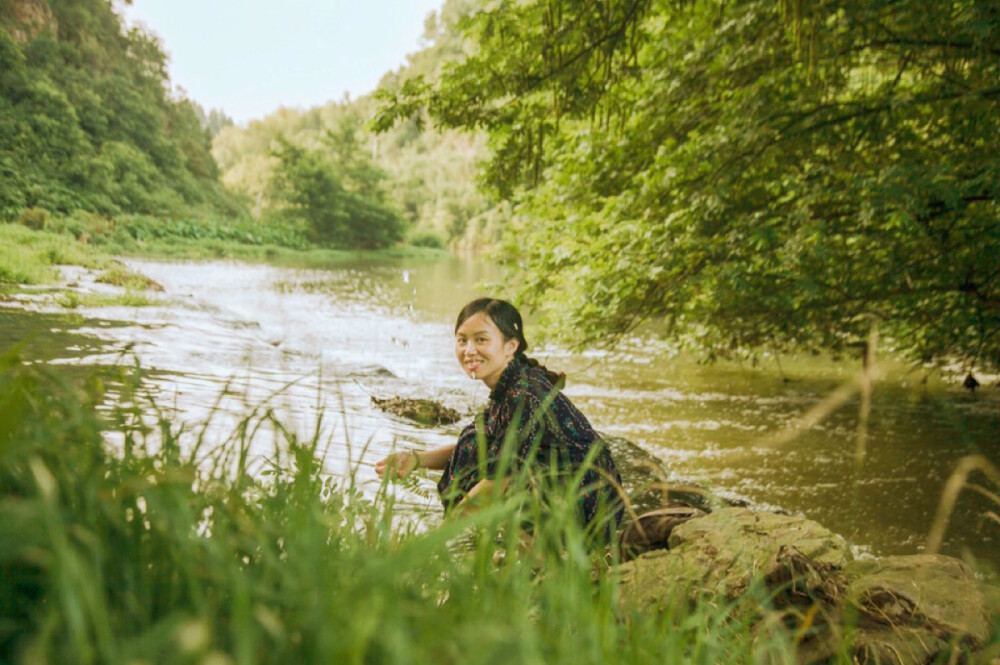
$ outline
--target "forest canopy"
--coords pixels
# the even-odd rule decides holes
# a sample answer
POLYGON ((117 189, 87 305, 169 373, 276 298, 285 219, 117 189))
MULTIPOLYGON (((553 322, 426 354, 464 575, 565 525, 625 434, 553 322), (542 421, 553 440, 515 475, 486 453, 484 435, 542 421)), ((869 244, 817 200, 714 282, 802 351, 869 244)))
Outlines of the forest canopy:
POLYGON ((79 210, 108 215, 131 213, 170 215, 196 210, 234 212, 240 208, 219 184, 218 169, 210 151, 210 137, 199 118, 205 113, 192 101, 171 92, 166 69, 166 56, 155 36, 139 27, 126 27, 107 0, 0 0, 0 220, 14 219, 22 209, 36 208, 59 214, 79 210))
POLYGON ((493 156, 483 178, 496 194, 516 202, 504 255, 516 269, 520 301, 538 308, 578 343, 615 338, 652 319, 664 322, 668 333, 718 354, 771 349, 837 349, 861 343, 875 327, 892 346, 923 362, 960 358, 966 366, 1000 367, 1000 5, 991 0, 829 0, 616 0, 582 3, 571 0, 490 1, 455 25, 472 45, 470 56, 446 65, 436 81, 412 76, 386 98, 378 119, 381 127, 424 112, 440 127, 487 131, 493 156))

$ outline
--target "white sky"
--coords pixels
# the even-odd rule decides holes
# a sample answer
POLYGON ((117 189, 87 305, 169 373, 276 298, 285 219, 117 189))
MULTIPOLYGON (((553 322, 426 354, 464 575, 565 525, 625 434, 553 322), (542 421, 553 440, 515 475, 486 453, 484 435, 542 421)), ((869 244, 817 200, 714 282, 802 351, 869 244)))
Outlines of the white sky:
POLYGON ((114 5, 129 22, 140 22, 160 37, 164 49, 168 53, 171 82, 207 110, 220 109, 239 123, 264 116, 282 106, 304 108, 342 99, 346 91, 353 98, 372 92, 383 74, 405 63, 406 55, 420 49, 424 20, 430 11, 439 9, 444 0, 134 0, 129 7, 119 0, 114 5))

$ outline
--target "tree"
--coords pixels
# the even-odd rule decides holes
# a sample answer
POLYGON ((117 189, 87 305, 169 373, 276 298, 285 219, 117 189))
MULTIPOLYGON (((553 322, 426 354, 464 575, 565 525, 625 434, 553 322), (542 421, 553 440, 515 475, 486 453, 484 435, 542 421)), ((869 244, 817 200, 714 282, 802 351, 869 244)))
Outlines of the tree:
POLYGON ((347 190, 336 175, 334 166, 319 151, 309 150, 280 138, 272 154, 279 161, 273 172, 271 183, 272 196, 283 203, 285 216, 306 221, 315 240, 336 246, 369 249, 387 246, 401 238, 403 223, 397 212, 381 203, 347 190))
POLYGON ((896 347, 923 361, 960 357, 970 364, 1000 367, 1000 6, 989 0, 812 1, 808 0, 610 0, 596 4, 560 0, 491 3, 461 24, 477 51, 446 69, 435 85, 414 83, 381 111, 383 124, 421 107, 441 126, 488 129, 494 156, 484 178, 498 192, 514 198, 519 221, 509 233, 506 256, 516 267, 521 299, 560 322, 581 343, 623 335, 650 318, 666 321, 668 333, 719 353, 760 348, 838 348, 865 338, 874 321, 896 347))

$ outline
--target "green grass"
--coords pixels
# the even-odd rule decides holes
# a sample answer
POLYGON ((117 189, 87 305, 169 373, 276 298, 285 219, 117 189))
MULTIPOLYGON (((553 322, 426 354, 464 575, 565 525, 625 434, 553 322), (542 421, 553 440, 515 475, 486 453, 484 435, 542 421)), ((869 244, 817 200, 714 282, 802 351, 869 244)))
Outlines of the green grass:
POLYGON ((275 420, 265 404, 252 409, 227 440, 208 440, 206 428, 187 429, 168 419, 142 394, 138 372, 105 372, 67 383, 43 365, 25 364, 9 354, 0 361, 0 662, 5 663, 482 663, 595 664, 796 662, 790 640, 779 630, 749 631, 752 619, 713 603, 671 614, 639 615, 620 605, 613 573, 587 552, 572 519, 550 519, 538 530, 532 556, 517 556, 517 543, 489 537, 520 519, 509 504, 495 504, 468 518, 446 520, 442 527, 419 533, 399 525, 388 494, 367 500, 358 493, 351 477, 331 478, 320 468, 321 436, 296 437, 275 420), (267 447, 263 457, 251 457, 252 444, 267 447), (106 409, 109 385, 120 396, 106 409))
POLYGON ((79 307, 99 307, 122 306, 136 307, 155 306, 163 304, 164 300, 149 296, 145 293, 129 289, 122 293, 105 294, 101 293, 83 293, 67 289, 60 292, 55 301, 59 305, 67 309, 75 309, 79 307))
POLYGON ((133 291, 142 290, 151 290, 162 291, 163 287, 152 279, 128 268, 119 261, 112 261, 106 269, 96 277, 96 282, 122 287, 133 291))
MULTIPOLYGON (((178 259, 228 259, 302 267, 326 267, 360 259, 435 259, 447 254, 446 250, 434 247, 405 244, 378 250, 349 250, 321 247, 309 242, 303 229, 291 225, 251 220, 192 219, 162 219, 145 216, 126 216, 110 219, 82 212, 77 212, 64 217, 45 217, 44 231, 17 224, 0 224, 0 283, 38 284, 53 281, 56 275, 51 265, 62 263, 94 267, 107 265, 109 255, 178 259)), ((148 287, 133 283, 124 285, 135 289, 148 287)))
POLYGON ((104 255, 87 248, 76 241, 60 234, 32 230, 24 226, 13 224, 0 224, 0 284, 42 284, 54 281, 58 276, 57 265, 64 264, 80 265, 95 268, 105 264, 107 260, 104 255))
POLYGON ((293 248, 270 244, 255 245, 216 239, 202 240, 178 237, 167 237, 129 248, 116 248, 114 253, 119 255, 155 258, 208 260, 222 259, 308 268, 319 268, 332 266, 360 259, 436 259, 448 254, 446 250, 405 245, 376 250, 347 250, 317 247, 293 248))
MULTIPOLYGON (((128 305, 139 306, 159 304, 158 300, 141 292, 149 289, 162 290, 160 286, 148 278, 127 268, 93 247, 89 247, 63 234, 34 230, 18 224, 0 224, 0 294, 14 294, 23 285, 34 285, 50 284, 59 278, 58 265, 77 265, 101 271, 96 281, 126 288, 124 293, 110 294, 80 293, 65 289, 54 289, 55 301, 63 307, 128 305)), ((33 294, 44 293, 44 289, 32 289, 33 294)))

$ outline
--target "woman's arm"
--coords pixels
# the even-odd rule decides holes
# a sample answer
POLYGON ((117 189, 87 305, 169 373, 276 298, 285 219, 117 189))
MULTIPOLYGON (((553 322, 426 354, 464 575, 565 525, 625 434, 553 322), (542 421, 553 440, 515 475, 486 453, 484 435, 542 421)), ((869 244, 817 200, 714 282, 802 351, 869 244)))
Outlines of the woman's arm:
POLYGON ((449 444, 431 450, 415 452, 418 462, 418 467, 436 470, 440 470, 444 468, 457 444, 449 444))
POLYGON ((427 451, 406 451, 393 453, 376 463, 375 467, 376 473, 380 476, 384 475, 387 467, 393 471, 396 477, 403 477, 418 468, 425 468, 435 470, 443 469, 455 448, 455 444, 451 444, 427 451))

